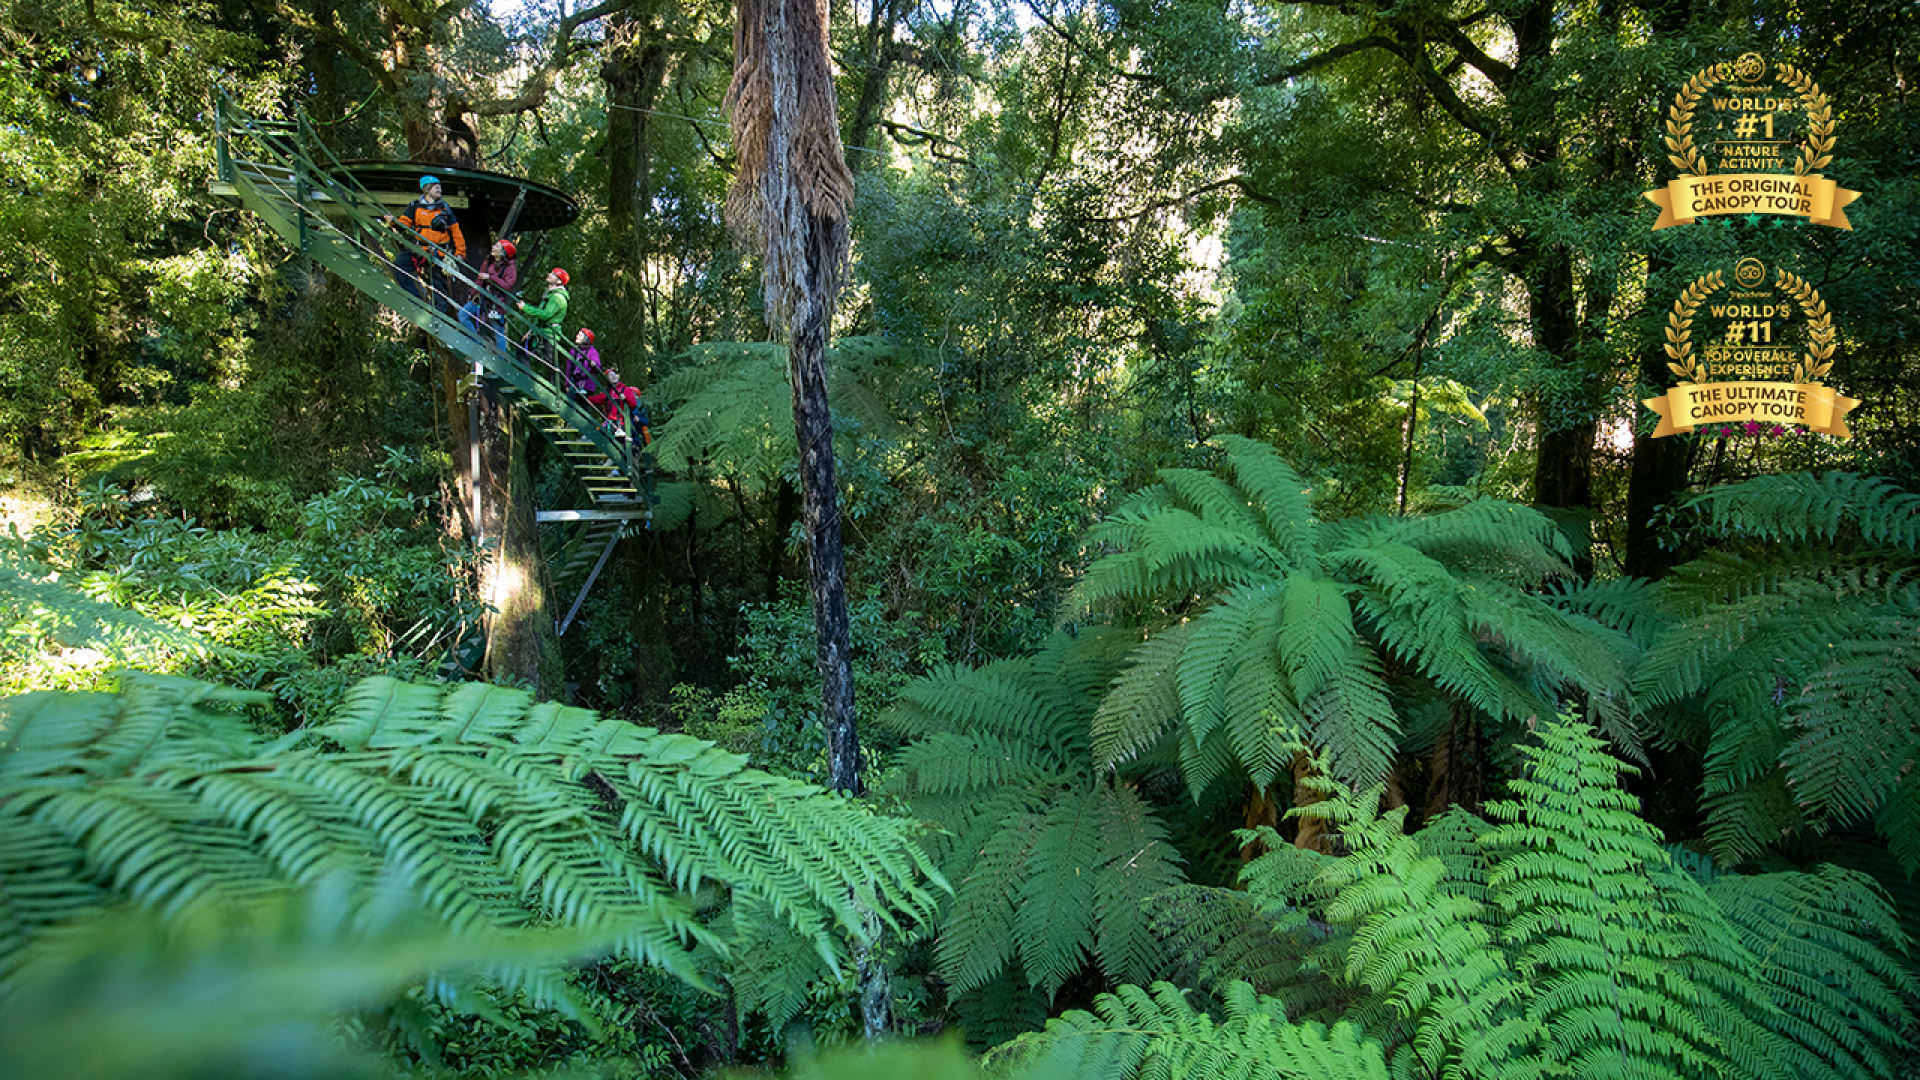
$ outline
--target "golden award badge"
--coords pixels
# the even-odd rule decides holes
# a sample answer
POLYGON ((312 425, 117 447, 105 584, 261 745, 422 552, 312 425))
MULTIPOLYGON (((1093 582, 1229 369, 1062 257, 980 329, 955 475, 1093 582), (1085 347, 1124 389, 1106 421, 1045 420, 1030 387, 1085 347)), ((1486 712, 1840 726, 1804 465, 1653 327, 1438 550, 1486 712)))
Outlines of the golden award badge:
POLYGON ((1671 370, 1681 381, 1664 395, 1643 402, 1660 416, 1654 438, 1711 425, 1740 425, 1749 432, 1776 432, 1790 424, 1844 438, 1850 436, 1844 417, 1857 403, 1818 381, 1831 369, 1836 336, 1831 316, 1815 288, 1801 277, 1753 258, 1742 258, 1727 272, 1718 269, 1694 279, 1676 300, 1667 318, 1665 349, 1671 370))
POLYGON ((1841 188, 1818 172, 1830 162, 1835 142, 1833 108, 1812 77, 1789 65, 1770 65, 1761 55, 1749 52, 1732 62, 1713 65, 1699 71, 1678 91, 1667 113, 1665 142, 1670 162, 1683 173, 1663 188, 1642 193, 1662 210, 1653 229, 1689 224, 1704 216, 1731 214, 1776 214, 1803 217, 1817 224, 1851 230, 1843 208, 1858 198, 1858 193, 1841 188))

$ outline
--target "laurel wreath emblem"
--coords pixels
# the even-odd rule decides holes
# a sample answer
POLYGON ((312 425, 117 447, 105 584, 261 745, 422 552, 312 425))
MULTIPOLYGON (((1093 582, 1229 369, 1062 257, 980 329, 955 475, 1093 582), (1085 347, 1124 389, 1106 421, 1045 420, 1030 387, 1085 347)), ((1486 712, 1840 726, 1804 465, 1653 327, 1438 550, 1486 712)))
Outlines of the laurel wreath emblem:
MULTIPOLYGON (((1670 162, 1683 172, 1698 176, 1709 176, 1709 162, 1693 141, 1693 117, 1703 94, 1732 74, 1732 64, 1720 63, 1701 69, 1678 92, 1669 108, 1665 141, 1670 162)), ((1834 130, 1835 124, 1830 101, 1812 78, 1794 67, 1782 64, 1777 67, 1780 80, 1797 94, 1807 109, 1808 128, 1795 163, 1794 176, 1805 176, 1818 171, 1830 162, 1835 143, 1834 130)))
POLYGON ((1775 285, 1787 291, 1808 318, 1806 354, 1794 369, 1793 382, 1803 384, 1814 382, 1831 369, 1835 334, 1830 313, 1816 289, 1802 278, 1783 270, 1778 270, 1775 285))
MULTIPOLYGON (((1793 371, 1793 382, 1799 384, 1813 383, 1830 370, 1835 346, 1835 333, 1831 315, 1817 290, 1803 278, 1782 269, 1777 271, 1775 286, 1788 292, 1807 319, 1807 349, 1793 371)), ((1668 368, 1685 384, 1708 382, 1710 372, 1695 358, 1691 338, 1691 328, 1698 307, 1707 297, 1726 287, 1721 271, 1716 270, 1693 280, 1676 300, 1669 314, 1664 349, 1669 358, 1668 368)))
POLYGON ((1720 271, 1716 270, 1694 280, 1676 300, 1667 320, 1665 350, 1670 359, 1668 366, 1684 383, 1706 382, 1707 372, 1694 361, 1690 332, 1695 310, 1706 297, 1725 286, 1720 271))
POLYGON ((1699 176, 1709 175, 1707 160, 1692 143, 1693 116, 1702 93, 1726 77, 1730 65, 1719 64, 1709 66, 1696 73, 1679 91, 1670 107, 1665 142, 1669 152, 1669 160, 1680 170, 1699 176))
POLYGON ((1795 167, 1795 176, 1804 176, 1816 172, 1831 161, 1835 139, 1833 134, 1834 124, 1830 102, 1811 77, 1791 66, 1779 65, 1781 79, 1800 96, 1808 111, 1808 133, 1800 148, 1795 167))

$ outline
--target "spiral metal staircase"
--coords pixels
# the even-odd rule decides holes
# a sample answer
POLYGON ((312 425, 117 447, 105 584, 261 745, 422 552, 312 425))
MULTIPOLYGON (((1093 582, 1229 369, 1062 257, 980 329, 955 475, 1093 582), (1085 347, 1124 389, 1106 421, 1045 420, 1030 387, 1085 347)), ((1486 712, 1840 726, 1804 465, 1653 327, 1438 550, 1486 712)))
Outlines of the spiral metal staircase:
MULTIPOLYGON (((567 464, 592 502, 588 507, 536 511, 536 521, 570 529, 548 564, 556 595, 576 594, 556 630, 566 633, 626 528, 647 526, 659 499, 653 487, 653 457, 645 450, 646 432, 633 430, 633 416, 624 412, 618 427, 568 386, 560 370, 543 355, 517 345, 533 326, 515 311, 506 312, 507 349, 498 348, 492 331, 469 332, 451 313, 459 305, 443 296, 446 312, 399 286, 390 253, 399 235, 380 219, 389 212, 319 140, 304 112, 287 121, 256 117, 222 92, 216 98, 217 181, 213 191, 254 212, 297 250, 419 328, 472 365, 470 393, 484 386, 496 392, 545 438, 567 464)), ((474 283, 463 264, 449 260, 447 279, 462 297, 474 283)))

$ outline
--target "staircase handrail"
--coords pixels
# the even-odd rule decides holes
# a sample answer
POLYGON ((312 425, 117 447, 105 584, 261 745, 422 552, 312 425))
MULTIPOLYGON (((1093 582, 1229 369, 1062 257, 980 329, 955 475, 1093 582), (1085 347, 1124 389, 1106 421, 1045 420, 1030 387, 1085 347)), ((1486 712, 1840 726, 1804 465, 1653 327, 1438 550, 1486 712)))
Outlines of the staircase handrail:
MULTIPOLYGON (((266 183, 284 201, 300 208, 302 237, 309 226, 306 214, 312 213, 319 223, 378 267, 396 269, 381 240, 391 237, 394 231, 362 212, 362 206, 383 206, 342 168, 335 175, 322 171, 308 155, 298 133, 312 130, 303 112, 298 114, 290 146, 282 135, 287 126, 269 127, 238 104, 221 88, 216 103, 217 162, 221 179, 236 185, 266 183), (237 127, 293 180, 293 191, 271 176, 256 173, 243 178, 234 161, 230 141, 237 127), (308 190, 323 190, 338 211, 343 211, 356 228, 343 230, 324 215, 310 211, 308 190)), ((386 300, 396 311, 440 338, 487 373, 539 401, 599 449, 642 492, 641 455, 633 452, 630 417, 623 432, 609 431, 602 413, 570 389, 558 364, 510 339, 505 357, 494 348, 492 328, 484 328, 484 340, 418 297, 408 297, 419 310, 410 313, 386 300)), ((516 312, 502 308, 509 326, 533 330, 533 323, 516 312)), ((457 269, 451 275, 473 286, 479 284, 457 269)), ((338 165, 337 159, 315 138, 311 142, 338 165)))

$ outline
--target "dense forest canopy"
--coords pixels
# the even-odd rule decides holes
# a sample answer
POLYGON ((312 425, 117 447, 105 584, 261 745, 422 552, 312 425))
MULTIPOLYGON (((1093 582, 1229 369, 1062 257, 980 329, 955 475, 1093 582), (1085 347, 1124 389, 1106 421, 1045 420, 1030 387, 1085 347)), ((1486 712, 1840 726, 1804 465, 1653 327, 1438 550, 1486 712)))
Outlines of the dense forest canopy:
MULTIPOLYGON (((1747 0, 842 0, 539 0, 0 0, 0 1047, 9 1075, 696 1075, 747 1064, 811 1075, 1829 1077, 1920 1077, 1920 187, 1920 9, 1911 3, 1747 0), (567 271, 557 363, 581 331, 645 404, 552 409, 463 350, 494 344, 352 272, 244 198, 235 117, 275 122, 326 193, 355 161, 538 180, 578 204, 571 225, 519 232, 517 299, 552 307, 551 269, 567 271), (1756 421, 1656 436, 1655 399, 1679 379, 1691 304, 1742 259, 1759 260, 1819 310, 1850 437, 1756 421), (1832 133, 1817 173, 1858 194, 1843 228, 1776 213, 1719 214, 1663 229, 1649 200, 1708 138, 1703 75, 1750 53, 1805 83, 1796 107, 1760 110, 1793 145, 1832 133), (597 506, 596 475, 656 497, 604 522, 536 516, 597 506), (824 73, 795 113, 740 72, 808 70, 824 73), (949 1041, 836 1060, 815 1046, 946 1033, 949 1041), (804 152, 789 205, 780 147, 804 152)), ((458 305, 501 218, 459 196, 469 250, 451 273, 458 305)))

